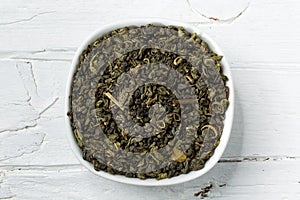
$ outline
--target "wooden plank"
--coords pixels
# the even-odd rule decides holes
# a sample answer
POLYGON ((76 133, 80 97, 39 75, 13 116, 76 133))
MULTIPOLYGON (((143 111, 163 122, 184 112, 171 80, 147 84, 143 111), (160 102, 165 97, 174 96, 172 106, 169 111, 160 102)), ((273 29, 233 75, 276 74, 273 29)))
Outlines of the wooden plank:
POLYGON ((300 2, 295 0, 279 1, 281 0, 253 1, 249 2, 238 0, 230 3, 238 6, 232 6, 228 3, 223 14, 218 12, 224 8, 224 3, 220 4, 215 1, 209 3, 205 2, 205 6, 200 6, 195 0, 191 0, 192 6, 191 8, 185 0, 170 0, 164 1, 154 0, 150 2, 145 0, 139 1, 135 0, 125 1, 87 1, 80 0, 75 3, 69 0, 55 2, 33 0, 24 2, 20 0, 12 1, 7 0, 1 1, 0 14, 0 54, 17 58, 22 56, 22 52, 34 52, 57 49, 76 49, 87 36, 102 25, 122 19, 148 17, 160 17, 188 22, 197 25, 203 31, 211 35, 222 48, 229 61, 235 63, 290 63, 294 64, 300 62, 300 58, 295 53, 300 43, 299 24, 300 17, 299 12, 300 2), (193 11, 193 7, 201 13, 211 17, 219 17, 220 20, 207 19, 197 12, 193 11), (240 12, 242 13, 232 21, 225 19, 236 16, 240 12))
POLYGON ((0 177, 0 198, 7 198, 11 197, 24 200, 29 199, 51 198, 54 199, 120 199, 165 199, 169 200, 176 199, 201 199, 194 197, 194 193, 198 192, 211 183, 212 187, 207 194, 209 198, 224 199, 246 199, 250 198, 257 199, 300 199, 300 176, 298 168, 300 164, 300 160, 289 160, 287 161, 227 163, 220 163, 208 173, 201 177, 193 181, 186 183, 173 186, 161 187, 139 187, 117 183, 96 176, 81 167, 75 166, 55 167, 38 167, 28 168, 24 167, 8 168, 1 168, 2 173, 0 177))
MULTIPOLYGON (((77 164, 78 162, 74 157, 69 147, 66 135, 64 116, 64 104, 66 80, 71 63, 58 61, 54 62, 33 61, 32 63, 25 63, 21 61, 0 61, 0 69, 6 75, 1 84, 7 86, 1 88, 1 94, 7 98, 1 98, 0 114, 2 134, 0 132, 0 154, 1 165, 11 164, 16 165, 37 165, 77 164), (14 140, 22 142, 21 138, 26 137, 22 134, 27 134, 28 146, 15 151, 13 155, 10 150, 14 149, 17 144, 14 140), (29 146, 33 143, 38 143, 33 149, 29 146), (5 142, 8 137, 13 138, 11 142, 5 142)), ((300 71, 272 70, 247 70, 233 69, 233 73, 236 90, 236 110, 231 139, 223 158, 232 159, 243 157, 283 158, 299 156, 299 139, 297 130, 299 130, 300 93, 296 92, 300 89, 299 79, 300 71)))
POLYGON ((299 146, 294 144, 300 142, 300 138, 297 136, 300 126, 298 122, 300 118, 299 114, 300 110, 300 92, 300 88, 299 71, 277 70, 250 70, 238 69, 233 71, 233 75, 236 92, 236 111, 230 146, 237 148, 228 149, 226 156, 231 156, 239 154, 243 156, 249 155, 253 156, 260 155, 291 155, 295 156, 299 155, 299 146))

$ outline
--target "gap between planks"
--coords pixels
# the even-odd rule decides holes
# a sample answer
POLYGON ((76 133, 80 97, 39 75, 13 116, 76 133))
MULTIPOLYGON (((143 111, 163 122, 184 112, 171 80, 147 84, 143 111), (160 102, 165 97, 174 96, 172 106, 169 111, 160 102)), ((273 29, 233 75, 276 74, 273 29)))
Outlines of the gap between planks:
MULTIPOLYGON (((0 165, 0 171, 3 170, 13 170, 11 171, 18 170, 27 170, 46 171, 44 170, 53 171, 59 170, 68 171, 74 171, 72 170, 79 171, 87 171, 87 169, 85 169, 83 165, 79 164, 62 164, 60 165, 0 165)), ((237 163, 244 162, 242 163, 251 162, 270 162, 287 161, 300 160, 300 156, 259 156, 255 157, 253 156, 249 156, 247 157, 235 157, 221 158, 218 163, 237 163)))

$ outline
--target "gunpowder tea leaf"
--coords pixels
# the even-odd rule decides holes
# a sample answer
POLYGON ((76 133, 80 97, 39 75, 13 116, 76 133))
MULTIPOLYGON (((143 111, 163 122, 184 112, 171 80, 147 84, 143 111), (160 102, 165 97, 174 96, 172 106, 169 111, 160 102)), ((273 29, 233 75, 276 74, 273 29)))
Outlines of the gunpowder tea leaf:
POLYGON ((141 179, 154 178, 159 180, 176 176, 203 168, 206 162, 213 154, 220 141, 224 124, 225 114, 229 104, 229 89, 226 85, 227 77, 223 74, 221 62, 222 56, 211 51, 208 45, 195 33, 190 33, 181 27, 171 26, 161 26, 149 24, 144 26, 123 27, 109 32, 103 35, 90 44, 82 53, 74 75, 71 88, 69 117, 74 135, 81 150, 83 158, 93 164, 95 170, 141 179))
POLYGON ((177 162, 180 162, 181 163, 185 161, 187 157, 186 154, 181 151, 177 148, 175 147, 173 150, 172 158, 171 159, 177 162))

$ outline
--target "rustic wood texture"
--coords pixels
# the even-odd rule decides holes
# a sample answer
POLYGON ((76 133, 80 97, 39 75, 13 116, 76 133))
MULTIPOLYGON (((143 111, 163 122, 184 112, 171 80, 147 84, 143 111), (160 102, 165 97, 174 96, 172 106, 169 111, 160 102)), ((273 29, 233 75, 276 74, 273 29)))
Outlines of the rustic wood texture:
POLYGON ((300 36, 300 2, 295 0, 270 0, 260 1, 241 0, 229 1, 213 0, 209 1, 199 0, 129 0, 91 1, 1 0, 0 5, 0 184, 0 199, 143 199, 201 199, 193 195, 212 183, 207 199, 300 199, 300 122, 300 36), (64 118, 64 104, 66 81, 70 68, 71 61, 76 49, 84 39, 88 35, 103 24, 132 17, 136 18, 147 17, 159 17, 192 23, 215 39, 226 55, 231 66, 236 92, 236 110, 231 138, 225 153, 219 163, 209 173, 191 182, 167 187, 138 187, 116 183, 93 175, 80 165, 70 149, 67 139, 64 118))

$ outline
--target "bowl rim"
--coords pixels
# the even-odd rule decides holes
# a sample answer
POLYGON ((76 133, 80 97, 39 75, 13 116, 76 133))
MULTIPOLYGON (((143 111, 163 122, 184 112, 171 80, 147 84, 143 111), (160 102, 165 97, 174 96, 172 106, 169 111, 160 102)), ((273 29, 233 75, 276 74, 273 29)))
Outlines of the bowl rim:
POLYGON ((93 173, 104 178, 118 182, 134 185, 145 186, 164 186, 177 184, 189 181, 197 178, 205 174, 215 166, 220 159, 228 143, 231 132, 234 113, 234 88, 229 64, 226 59, 226 57, 220 48, 213 39, 198 28, 190 24, 178 21, 159 18, 140 18, 138 19, 132 19, 122 20, 104 25, 103 25, 87 37, 81 44, 77 50, 73 58, 70 71, 68 77, 66 89, 65 104, 65 118, 68 140, 70 146, 73 152, 80 163, 93 173), (226 84, 230 90, 229 100, 230 104, 225 115, 224 126, 219 145, 217 146, 213 155, 205 164, 204 168, 196 171, 192 171, 188 173, 165 179, 158 180, 154 179, 149 179, 143 180, 136 178, 131 178, 121 175, 113 175, 103 171, 98 171, 94 170, 93 166, 90 162, 86 161, 82 158, 82 152, 76 141, 75 137, 72 130, 70 120, 66 113, 69 112, 71 89, 73 75, 76 70, 80 55, 86 47, 102 35, 110 31, 127 26, 141 26, 146 24, 163 25, 168 25, 181 26, 189 32, 196 32, 199 37, 207 43, 211 50, 224 57, 221 61, 223 72, 229 79, 226 84))

